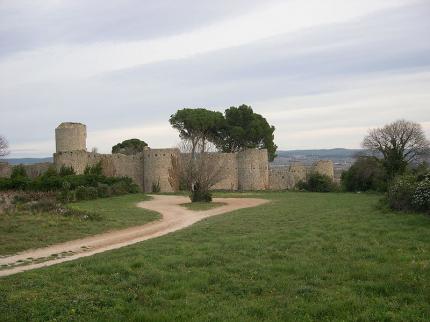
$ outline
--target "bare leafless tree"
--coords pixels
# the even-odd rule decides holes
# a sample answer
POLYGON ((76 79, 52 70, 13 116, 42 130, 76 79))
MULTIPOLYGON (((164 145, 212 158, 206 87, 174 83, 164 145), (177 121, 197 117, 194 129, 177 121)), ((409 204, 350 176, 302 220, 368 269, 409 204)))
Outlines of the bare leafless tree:
POLYGON ((371 152, 382 156, 382 157, 391 175, 402 171, 408 163, 416 161, 421 157, 430 154, 430 144, 425 135, 420 124, 404 120, 399 120, 380 128, 372 129, 364 139, 361 145, 371 152))
POLYGON ((204 147, 199 147, 199 153, 192 154, 193 146, 190 142, 184 141, 180 146, 180 150, 182 153, 179 169, 181 181, 192 194, 196 189, 205 194, 209 192, 210 189, 225 178, 225 172, 224 170, 225 166, 223 158, 218 154, 207 151, 212 149, 208 144, 204 147))
POLYGON ((9 153, 8 147, 9 147, 8 143, 5 137, 4 137, 0 135, 0 157, 2 157, 8 155, 9 153))

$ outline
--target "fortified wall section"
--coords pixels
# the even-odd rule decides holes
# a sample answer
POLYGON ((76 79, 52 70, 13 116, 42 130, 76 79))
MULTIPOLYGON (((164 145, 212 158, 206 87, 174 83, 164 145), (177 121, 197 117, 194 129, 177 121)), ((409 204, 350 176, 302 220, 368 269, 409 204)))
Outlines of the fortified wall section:
POLYGON ((265 190, 269 188, 269 167, 267 150, 265 149, 260 150, 256 149, 249 149, 237 153, 238 167, 238 190, 265 190))
POLYGON ((288 166, 278 166, 270 168, 269 174, 270 190, 284 190, 293 189, 299 181, 305 181, 311 173, 315 172, 329 177, 334 181, 334 166, 332 161, 328 160, 321 160, 316 162, 311 166, 306 167, 302 164, 298 162, 292 164, 288 166))
POLYGON ((330 160, 320 160, 316 162, 315 163, 313 167, 313 171, 325 175, 329 177, 333 180, 334 178, 334 165, 332 161, 330 160))
MULTIPOLYGON (((61 123, 56 129, 56 143, 57 151, 54 155, 54 163, 58 171, 62 165, 73 167, 77 174, 83 173, 86 167, 101 162, 104 174, 108 176, 128 176, 146 192, 152 192, 159 189, 160 192, 173 192, 179 190, 179 173, 180 163, 183 158, 178 149, 147 149, 142 153, 132 156, 121 154, 103 154, 86 152, 86 126, 80 123, 61 123)), ((293 164, 289 166, 269 167, 267 150, 248 149, 237 153, 214 153, 210 155, 217 165, 222 179, 212 188, 222 190, 277 190, 292 189, 300 180, 305 180, 312 171, 327 175, 334 178, 333 165, 332 161, 318 161, 311 167, 306 167, 298 163, 293 164)), ((0 167, 0 175, 9 171, 0 167)))
POLYGON ((216 169, 217 167, 215 176, 219 177, 221 180, 212 187, 213 190, 227 190, 234 191, 238 190, 238 165, 237 154, 233 153, 211 153, 210 157, 214 162, 216 169))
POLYGON ((82 174, 87 166, 93 166, 100 162, 101 162, 103 174, 107 176, 120 177, 128 176, 142 189, 143 187, 143 173, 144 169, 143 164, 143 154, 131 155, 133 156, 118 154, 104 154, 92 153, 84 151, 70 151, 68 152, 58 152, 54 154, 54 163, 58 172, 62 166, 72 167, 77 174, 82 174))
POLYGON ((152 192, 159 189, 160 192, 173 192, 179 190, 179 181, 177 177, 179 176, 179 169, 175 167, 176 161, 179 160, 179 149, 148 149, 143 152, 144 157, 143 160, 144 173, 143 178, 143 186, 145 192, 152 192))
POLYGON ((293 189, 298 182, 306 180, 307 174, 307 170, 303 164, 297 162, 287 166, 283 166, 271 167, 269 173, 269 182, 270 190, 280 190, 293 189))
MULTIPOLYGON (((52 163, 46 162, 44 163, 28 164, 24 166, 27 176, 31 178, 34 178, 42 174, 47 171, 50 166, 52 166, 52 163)), ((12 170, 13 166, 5 162, 0 162, 0 178, 4 177, 8 177, 12 174, 12 170)))

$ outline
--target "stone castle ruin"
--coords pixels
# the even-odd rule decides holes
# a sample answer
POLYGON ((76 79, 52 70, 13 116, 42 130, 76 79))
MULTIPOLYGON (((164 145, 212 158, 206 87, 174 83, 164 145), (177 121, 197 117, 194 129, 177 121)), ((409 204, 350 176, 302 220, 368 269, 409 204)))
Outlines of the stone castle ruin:
MULTIPOLYGON (((77 174, 82 174, 87 166, 92 166, 101 163, 103 174, 107 176, 129 177, 145 192, 153 192, 154 185, 158 187, 160 192, 176 192, 180 187, 175 177, 179 176, 177 164, 184 155, 177 148, 155 149, 147 148, 141 153, 133 155, 115 154, 102 154, 94 152, 88 152, 86 146, 86 125, 79 123, 64 122, 55 129, 56 152, 54 154, 54 165, 58 171, 63 166, 72 167, 77 174)), ((267 150, 249 149, 235 153, 211 153, 210 157, 222 168, 222 178, 212 189, 217 190, 243 191, 260 190, 284 190, 294 188, 299 181, 304 181, 311 172, 317 172, 328 176, 334 179, 333 161, 321 160, 309 167, 299 163, 282 166, 273 166, 269 165, 267 150)), ((50 165, 49 162, 25 166, 30 177, 36 176, 46 171, 50 165)), ((10 176, 11 166, 0 162, 0 176, 10 176)))
MULTIPOLYGON (((176 175, 175 160, 181 160, 182 155, 178 148, 156 149, 146 148, 142 153, 134 155, 114 154, 101 154, 93 152, 87 152, 86 145, 86 125, 79 123, 68 123, 62 123, 55 129, 56 149, 54 156, 54 164, 58 171, 63 166, 71 166, 79 174, 84 172, 85 168, 101 162, 104 176, 129 176, 144 192, 152 192, 155 184, 161 192, 174 192, 179 188, 172 178, 176 175)), ((333 161, 318 161, 311 167, 306 167, 301 164, 271 167, 269 164, 267 150, 249 149, 240 152, 232 153, 212 153, 211 157, 216 160, 223 169, 223 178, 212 188, 219 190, 245 191, 250 190, 277 190, 292 189, 300 180, 306 180, 307 175, 313 171, 327 175, 334 178, 333 161)))

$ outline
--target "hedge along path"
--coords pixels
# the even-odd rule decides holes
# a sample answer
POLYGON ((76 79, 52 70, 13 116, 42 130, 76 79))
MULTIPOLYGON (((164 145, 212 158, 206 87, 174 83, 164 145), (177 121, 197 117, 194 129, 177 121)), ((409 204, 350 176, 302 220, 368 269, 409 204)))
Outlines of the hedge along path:
POLYGON ((187 227, 203 219, 239 209, 253 207, 261 205, 270 201, 264 199, 248 198, 215 198, 214 201, 225 204, 225 205, 205 211, 193 211, 179 205, 189 202, 189 198, 183 196, 151 195, 152 199, 138 203, 137 206, 161 213, 161 219, 147 224, 109 232, 37 249, 28 250, 11 256, 0 257, 0 277, 11 275, 26 271, 49 266, 96 254, 130 245, 167 234, 187 227))

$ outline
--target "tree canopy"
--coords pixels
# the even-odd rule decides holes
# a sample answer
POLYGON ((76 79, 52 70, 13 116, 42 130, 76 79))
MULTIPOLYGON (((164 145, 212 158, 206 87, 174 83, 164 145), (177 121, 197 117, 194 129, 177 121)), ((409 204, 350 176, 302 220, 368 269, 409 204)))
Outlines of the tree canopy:
POLYGON ((220 151, 227 152, 237 152, 245 149, 252 148, 267 149, 270 162, 274 159, 277 147, 274 143, 274 127, 268 124, 267 120, 259 114, 253 112, 252 108, 246 105, 242 105, 238 107, 231 107, 225 110, 225 116, 222 113, 200 108, 196 109, 190 109, 188 108, 179 110, 170 118, 170 122, 173 127, 179 131, 181 138, 190 142, 192 147, 192 155, 196 153, 196 148, 200 145, 201 151, 205 151, 205 146, 207 142, 213 143, 220 151))
POLYGON ((222 113, 200 108, 195 109, 186 108, 179 110, 171 116, 169 121, 173 128, 177 129, 181 138, 190 142, 191 144, 191 153, 194 157, 197 148, 200 146, 199 150, 203 152, 205 149, 207 142, 213 142, 224 125, 224 118, 222 113))
POLYGON ((129 139, 117 144, 116 145, 112 147, 112 153, 119 153, 127 155, 133 155, 138 153, 143 152, 144 148, 148 146, 149 145, 145 142, 139 139, 135 138, 131 139, 129 139))
POLYGON ((272 162, 276 155, 276 151, 277 147, 274 142, 274 135, 275 127, 270 125, 262 115, 254 113, 251 107, 246 105, 242 105, 238 107, 231 107, 225 110, 225 125, 218 138, 216 144, 218 148, 224 152, 235 152, 250 148, 268 149, 268 159, 272 162))
POLYGON ((389 176, 392 177, 405 171, 408 164, 429 153, 430 149, 430 144, 425 135, 420 124, 404 120, 398 120, 381 128, 371 129, 362 142, 363 147, 376 154, 382 156, 384 166, 389 176))

